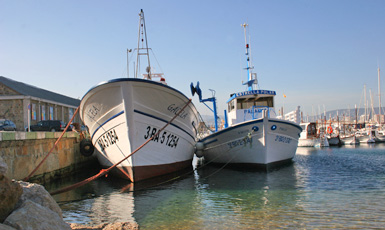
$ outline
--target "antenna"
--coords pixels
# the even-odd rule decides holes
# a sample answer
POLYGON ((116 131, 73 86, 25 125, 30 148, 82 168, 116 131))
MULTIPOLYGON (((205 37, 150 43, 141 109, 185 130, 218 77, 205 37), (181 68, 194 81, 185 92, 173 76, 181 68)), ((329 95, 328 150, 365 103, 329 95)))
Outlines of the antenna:
POLYGON ((245 44, 246 52, 245 54, 247 58, 247 64, 246 71, 247 69, 248 80, 246 84, 247 84, 248 88, 249 91, 253 90, 253 84, 256 84, 256 75, 253 74, 251 70, 252 69, 253 69, 251 62, 249 48, 249 44, 247 41, 247 35, 246 31, 247 31, 248 24, 245 23, 240 25, 244 28, 245 44))
POLYGON ((140 17, 139 24, 138 39, 137 58, 136 69, 136 73, 135 77, 136 79, 139 71, 140 61, 139 56, 142 55, 147 55, 148 66, 146 69, 146 70, 148 74, 148 78, 151 79, 151 68, 149 55, 149 51, 147 39, 146 29, 144 15, 143 9, 141 9, 141 11, 139 15, 140 17), (142 50, 146 50, 145 51, 144 53, 139 52, 142 50), (144 43, 145 41, 145 45, 144 43))

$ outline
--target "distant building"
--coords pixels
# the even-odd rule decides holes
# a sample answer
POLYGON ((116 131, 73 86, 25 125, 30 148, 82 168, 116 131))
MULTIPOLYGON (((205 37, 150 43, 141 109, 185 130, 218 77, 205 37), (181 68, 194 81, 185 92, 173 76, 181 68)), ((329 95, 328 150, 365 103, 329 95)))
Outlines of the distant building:
MULTIPOLYGON (((16 125, 18 131, 23 131, 28 126, 28 122, 32 125, 42 120, 61 120, 65 123, 68 123, 73 116, 77 108, 80 104, 80 100, 72 98, 49 91, 4 77, 0 75, 0 119, 2 118, 12 120, 16 125)), ((80 118, 78 114, 74 118, 73 123, 81 123, 80 118)))

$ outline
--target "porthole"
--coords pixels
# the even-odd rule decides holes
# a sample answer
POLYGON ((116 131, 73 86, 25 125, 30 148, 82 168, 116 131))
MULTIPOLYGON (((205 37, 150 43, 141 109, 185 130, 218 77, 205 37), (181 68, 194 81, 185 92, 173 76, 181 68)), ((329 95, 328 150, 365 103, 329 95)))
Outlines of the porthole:
POLYGON ((277 126, 275 125, 274 124, 271 128, 271 130, 276 130, 277 126))

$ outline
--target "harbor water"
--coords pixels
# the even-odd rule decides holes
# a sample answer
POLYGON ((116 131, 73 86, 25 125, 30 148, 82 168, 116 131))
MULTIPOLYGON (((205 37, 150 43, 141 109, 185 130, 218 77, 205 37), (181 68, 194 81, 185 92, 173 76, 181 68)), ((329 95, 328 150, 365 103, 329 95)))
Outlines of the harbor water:
MULTIPOLYGON (((119 222, 136 222, 141 229, 275 229, 279 228, 300 229, 377 229, 385 227, 385 144, 366 145, 357 146, 347 146, 332 148, 299 148, 292 164, 267 173, 263 172, 224 168, 203 164, 195 160, 192 168, 182 173, 182 177, 175 177, 166 182, 166 178, 161 180, 139 183, 134 186, 126 181, 111 176, 98 179, 78 189, 54 196, 63 211, 65 222, 92 225, 119 222)), ((71 179, 46 186, 47 190, 52 191, 78 181, 87 177, 87 175, 79 175, 71 179)), ((89 174, 96 173, 93 169, 89 174)))

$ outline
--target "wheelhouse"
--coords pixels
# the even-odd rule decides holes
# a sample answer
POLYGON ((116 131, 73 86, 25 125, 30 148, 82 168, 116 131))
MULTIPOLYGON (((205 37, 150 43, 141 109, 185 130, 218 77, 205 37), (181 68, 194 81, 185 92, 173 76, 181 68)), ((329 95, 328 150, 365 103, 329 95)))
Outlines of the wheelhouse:
POLYGON ((253 97, 237 98, 235 98, 229 102, 228 103, 228 111, 231 112, 232 110, 243 109, 248 109, 254 107, 274 107, 274 100, 273 96, 263 96, 259 97, 258 95, 254 95, 253 97))
POLYGON ((308 123, 301 123, 301 125, 300 125, 302 129, 301 135, 301 139, 306 139, 310 138, 317 137, 317 130, 316 123, 312 122, 308 123))
POLYGON ((227 102, 228 106, 228 110, 229 126, 238 123, 254 119, 262 118, 263 112, 267 110, 269 117, 275 117, 274 104, 274 96, 276 95, 275 91, 263 90, 252 90, 233 94, 230 95, 230 98, 227 102))

